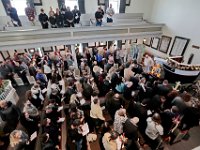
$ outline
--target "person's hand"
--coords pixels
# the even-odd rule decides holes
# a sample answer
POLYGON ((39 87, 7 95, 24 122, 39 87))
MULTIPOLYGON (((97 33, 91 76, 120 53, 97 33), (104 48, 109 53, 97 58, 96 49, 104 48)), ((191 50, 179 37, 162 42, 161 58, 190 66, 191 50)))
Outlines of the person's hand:
POLYGON ((29 145, 30 143, 29 139, 27 142, 26 140, 26 145, 29 145))

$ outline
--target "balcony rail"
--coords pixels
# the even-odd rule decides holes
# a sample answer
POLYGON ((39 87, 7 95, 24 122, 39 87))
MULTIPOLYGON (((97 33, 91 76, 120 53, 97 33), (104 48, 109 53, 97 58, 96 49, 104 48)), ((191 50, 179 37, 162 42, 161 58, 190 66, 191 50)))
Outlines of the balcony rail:
POLYGON ((4 31, 0 32, 0 50, 9 50, 25 48, 31 48, 46 47, 54 45, 65 45, 70 44, 85 43, 99 41, 109 41, 114 40, 131 39, 136 38, 155 37, 160 36, 162 33, 162 28, 165 24, 158 24, 142 23, 144 24, 113 25, 104 26, 100 27, 92 26, 86 27, 68 28, 50 29, 46 30, 38 29, 20 30, 16 31, 4 31))

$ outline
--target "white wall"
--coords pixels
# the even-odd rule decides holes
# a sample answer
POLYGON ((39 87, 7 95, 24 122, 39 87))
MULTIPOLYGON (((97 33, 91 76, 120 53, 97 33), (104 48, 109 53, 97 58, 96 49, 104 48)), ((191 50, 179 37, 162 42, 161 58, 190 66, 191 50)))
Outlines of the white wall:
POLYGON ((0 1, 0 8, 1 12, 0 10, 0 16, 6 16, 6 14, 2 1, 0 1))
POLYGON ((43 8, 46 14, 48 15, 50 8, 51 6, 55 12, 56 8, 58 8, 58 5, 57 0, 42 0, 42 6, 38 6, 34 7, 36 8, 37 15, 38 14, 40 13, 40 9, 43 8))
POLYGON ((98 5, 97 0, 85 0, 85 8, 86 14, 95 14, 96 10, 97 12, 98 5))
POLYGON ((199 17, 200 11, 199 7, 200 5, 200 1, 198 0, 155 0, 155 2, 153 8, 151 17, 151 21, 158 23, 164 23, 167 25, 166 26, 163 30, 163 34, 166 35, 170 36, 173 38, 170 46, 168 52, 169 53, 175 36, 179 36, 187 38, 191 39, 190 40, 190 42, 185 52, 184 58, 186 63, 191 53, 194 53, 195 55, 192 62, 194 64, 200 64, 200 58, 199 60, 200 54, 200 50, 193 49, 191 45, 200 45, 200 39, 199 37, 200 33, 200 29, 199 24, 200 26, 200 21, 199 17))
POLYGON ((149 20, 151 16, 152 10, 154 3, 155 0, 131 0, 131 5, 126 7, 126 13, 144 13, 144 19, 145 19, 149 20))

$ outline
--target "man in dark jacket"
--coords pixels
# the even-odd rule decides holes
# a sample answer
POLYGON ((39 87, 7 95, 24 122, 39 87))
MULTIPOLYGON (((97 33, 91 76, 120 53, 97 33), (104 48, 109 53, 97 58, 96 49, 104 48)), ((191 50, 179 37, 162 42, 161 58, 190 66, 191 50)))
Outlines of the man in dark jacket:
POLYGON ((10 6, 12 5, 8 3, 7 6, 7 12, 8 14, 11 18, 12 22, 15 27, 20 26, 22 26, 21 22, 18 16, 17 11, 14 7, 10 6))
POLYGON ((139 150, 139 146, 137 140, 138 142, 138 130, 137 123, 139 122, 139 118, 135 117, 130 119, 129 120, 128 118, 124 124, 123 129, 123 130, 125 134, 125 137, 129 138, 128 139, 128 141, 126 147, 127 150, 139 150))
POLYGON ((74 16, 74 22, 75 24, 79 24, 80 20, 81 13, 80 12, 77 8, 77 6, 74 6, 74 10, 72 10, 72 12, 74 16))
POLYGON ((44 14, 44 9, 41 9, 41 13, 39 15, 39 20, 41 24, 43 29, 48 29, 48 16, 47 16, 45 12, 44 14))
POLYGON ((102 24, 102 20, 104 13, 104 12, 101 7, 99 7, 95 14, 96 22, 96 26, 101 26, 102 24))
POLYGON ((64 19, 64 26, 67 27, 74 27, 74 14, 73 14, 71 10, 70 12, 70 7, 67 7, 65 12, 64 19))
POLYGON ((57 28, 56 21, 56 17, 54 13, 54 11, 50 11, 50 15, 49 13, 50 17, 49 15, 49 21, 51 25, 51 28, 57 28))
POLYGON ((55 13, 57 27, 59 28, 63 27, 63 16, 58 8, 56 10, 56 15, 55 13))
POLYGON ((6 122, 6 124, 3 130, 4 130, 5 133, 9 133, 13 131, 13 129, 14 131, 17 125, 21 114, 20 109, 16 106, 11 103, 13 102, 8 101, 8 102, 4 100, 1 100, 0 103, 0 115, 2 119, 2 120, 6 122))

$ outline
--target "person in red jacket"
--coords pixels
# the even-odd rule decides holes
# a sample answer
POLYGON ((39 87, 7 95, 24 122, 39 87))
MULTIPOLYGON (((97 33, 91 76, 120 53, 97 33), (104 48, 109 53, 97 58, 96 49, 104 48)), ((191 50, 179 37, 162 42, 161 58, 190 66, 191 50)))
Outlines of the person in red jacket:
POLYGON ((31 7, 29 3, 27 3, 27 7, 25 9, 25 13, 28 18, 28 20, 33 24, 31 25, 35 25, 35 21, 34 23, 35 17, 35 12, 34 8, 31 7))

